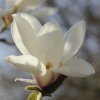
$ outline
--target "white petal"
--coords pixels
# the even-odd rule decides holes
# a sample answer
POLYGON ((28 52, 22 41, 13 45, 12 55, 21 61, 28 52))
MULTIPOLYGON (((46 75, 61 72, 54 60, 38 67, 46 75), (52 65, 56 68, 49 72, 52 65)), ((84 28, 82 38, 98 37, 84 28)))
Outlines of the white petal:
POLYGON ((6 60, 12 64, 16 66, 15 67, 19 68, 20 69, 34 74, 45 75, 46 71, 45 65, 38 59, 37 58, 30 55, 24 55, 20 56, 12 56, 6 57, 6 60))
POLYGON ((59 74, 55 74, 51 71, 49 70, 48 69, 45 75, 46 76, 39 76, 38 74, 37 79, 37 83, 38 83, 40 87, 44 87, 50 84, 55 81, 55 76, 57 79, 58 75, 59 74))
POLYGON ((40 28, 41 30, 42 25, 41 24, 35 17, 25 13, 19 13, 19 16, 28 21, 31 26, 32 27, 34 31, 39 32, 40 28), (37 26, 38 26, 38 27, 37 28, 37 26))
POLYGON ((30 83, 35 85, 36 84, 38 83, 34 80, 30 79, 17 78, 15 80, 16 83, 18 81, 30 83))
POLYGON ((41 43, 40 47, 41 55, 46 62, 46 64, 50 63, 51 65, 51 66, 56 64, 56 66, 59 62, 60 63, 62 53, 64 44, 63 34, 60 33, 56 31, 52 32, 46 34, 42 34, 44 35, 38 37, 40 41, 40 45, 41 43))
POLYGON ((86 28, 86 24, 85 21, 81 21, 72 26, 70 30, 68 31, 68 35, 65 39, 65 45, 63 55, 63 61, 62 59, 63 62, 67 60, 73 56, 80 48, 84 40, 86 28))
MULTIPOLYGON (((33 23, 32 19, 27 17, 29 15, 23 14, 15 14, 17 15, 12 15, 14 16, 14 20, 11 26, 11 31, 13 39, 16 45, 21 52, 21 53, 26 54, 31 54, 37 57, 38 57, 38 52, 37 54, 38 50, 38 44, 36 35, 36 31, 33 29, 32 24, 33 23), (32 21, 32 23, 30 22, 32 21)), ((35 20, 34 24, 36 22, 35 20)), ((37 26, 37 23, 36 24, 37 26)))
POLYGON ((53 21, 49 21, 51 22, 47 22, 40 30, 38 35, 40 36, 45 34, 48 33, 55 31, 61 32, 61 28, 60 28, 59 24, 53 21))
POLYGON ((95 71, 92 65, 85 61, 80 59, 71 59, 66 63, 64 63, 66 64, 61 67, 59 67, 52 69, 52 70, 60 74, 61 74, 72 77, 85 77, 95 73, 95 71))

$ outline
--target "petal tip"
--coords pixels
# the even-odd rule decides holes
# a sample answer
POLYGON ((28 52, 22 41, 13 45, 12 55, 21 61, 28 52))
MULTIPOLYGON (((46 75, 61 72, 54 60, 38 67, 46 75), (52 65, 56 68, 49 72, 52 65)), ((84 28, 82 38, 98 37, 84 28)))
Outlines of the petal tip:
POLYGON ((91 74, 95 74, 95 69, 93 68, 92 67, 91 74))
POLYGON ((11 55, 12 56, 5 57, 5 60, 9 62, 10 62, 13 56, 11 55))
POLYGON ((82 23, 86 23, 86 21, 84 20, 79 21, 82 23))
POLYGON ((9 57, 5 57, 5 60, 8 61, 9 61, 9 57))
POLYGON ((12 17, 15 18, 15 16, 18 14, 12 14, 12 17))
POLYGON ((81 20, 79 23, 82 25, 86 26, 86 21, 85 20, 81 20))
POLYGON ((95 69, 91 66, 92 67, 88 69, 87 77, 88 76, 95 74, 95 69))
POLYGON ((15 20, 16 17, 20 17, 21 13, 15 13, 17 14, 12 14, 12 16, 15 20))

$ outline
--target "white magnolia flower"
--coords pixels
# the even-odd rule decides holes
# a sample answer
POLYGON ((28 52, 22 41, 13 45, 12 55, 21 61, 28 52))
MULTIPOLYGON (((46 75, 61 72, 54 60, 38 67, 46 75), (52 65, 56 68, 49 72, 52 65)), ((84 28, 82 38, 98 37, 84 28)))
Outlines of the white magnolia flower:
POLYGON ((51 15, 55 13, 58 9, 54 7, 48 7, 44 6, 46 7, 43 6, 43 7, 39 5, 45 2, 47 0, 1 0, 0 3, 1 3, 0 8, 0 17, 5 16, 7 14, 17 12, 28 12, 33 13, 31 14, 36 16, 45 15, 51 15))
POLYGON ((7 13, 11 13, 15 10, 18 9, 16 10, 21 11, 27 8, 28 7, 35 7, 41 3, 45 1, 46 0, 1 0, 1 4, 3 5, 0 5, 0 15, 3 16, 7 13))
POLYGON ((12 17, 11 15, 15 13, 21 12, 28 13, 36 17, 40 18, 46 16, 50 16, 56 14, 56 12, 59 10, 55 7, 51 7, 44 5, 46 0, 0 0, 0 19, 1 17, 0 22, 0 31, 1 31, 8 27, 9 25, 12 21, 12 17))
MULTIPOLYGON (((41 88, 48 85, 56 80, 59 74, 60 74, 72 77, 85 77, 95 73, 95 71, 93 67, 89 63, 85 61, 80 59, 74 58, 73 57, 79 49, 81 46, 84 40, 86 27, 85 22, 86 21, 81 21, 72 26, 67 33, 69 34, 64 38, 62 31, 60 27, 57 23, 51 21, 42 26, 41 24, 36 18, 24 13, 21 13, 13 15, 14 19, 12 24, 11 27, 11 31, 13 39, 16 45, 20 51, 23 55, 17 56, 11 55, 13 56, 6 57, 6 60, 13 64, 16 67, 20 69, 28 72, 32 74, 33 78, 41 88)), ((27 81, 29 80, 19 79, 20 80, 28 82, 27 81)))

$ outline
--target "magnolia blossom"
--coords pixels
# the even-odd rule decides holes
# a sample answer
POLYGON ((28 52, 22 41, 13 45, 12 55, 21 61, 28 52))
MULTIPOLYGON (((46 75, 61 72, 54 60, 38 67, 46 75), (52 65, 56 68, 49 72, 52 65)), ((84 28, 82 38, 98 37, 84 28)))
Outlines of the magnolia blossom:
POLYGON ((44 16, 49 16, 50 14, 50 16, 55 14, 58 10, 56 7, 51 7, 44 5, 46 0, 1 0, 0 3, 1 4, 0 7, 0 18, 1 16, 0 23, 0 31, 1 31, 8 27, 9 25, 12 21, 12 16, 10 16, 14 13, 21 12, 29 13, 34 16, 40 18, 44 16))
POLYGON ((1 4, 3 5, 0 5, 0 15, 1 17, 6 15, 7 14, 17 12, 29 12, 33 14, 34 15, 38 16, 42 14, 42 12, 45 16, 46 15, 48 14, 48 15, 52 14, 57 11, 57 8, 51 7, 45 7, 47 6, 44 7, 40 6, 40 7, 38 6, 46 1, 47 0, 1 0, 1 4))
POLYGON ((34 83, 34 82, 40 86, 40 87, 44 87, 52 83, 58 78, 59 74, 60 74, 72 77, 85 77, 95 73, 95 71, 91 64, 83 60, 79 59, 73 57, 79 49, 81 46, 84 40, 86 27, 85 21, 83 21, 83 20, 77 23, 70 28, 67 33, 68 34, 64 39, 64 36, 60 27, 56 22, 51 22, 53 21, 48 22, 44 25, 42 26, 40 22, 34 17, 31 16, 27 14, 21 13, 17 13, 19 14, 14 14, 13 17, 14 19, 11 26, 11 31, 13 39, 16 45, 22 54, 23 55, 17 56, 12 55, 7 57, 6 56, 6 60, 21 70, 27 71, 28 72, 32 74, 33 78, 33 80, 21 79, 16 79, 19 80, 34 83))
POLYGON ((45 1, 46 0, 2 0, 1 4, 2 4, 0 7, 0 16, 3 16, 7 13, 11 13, 15 10, 21 11, 29 7, 35 7, 41 3, 45 1))

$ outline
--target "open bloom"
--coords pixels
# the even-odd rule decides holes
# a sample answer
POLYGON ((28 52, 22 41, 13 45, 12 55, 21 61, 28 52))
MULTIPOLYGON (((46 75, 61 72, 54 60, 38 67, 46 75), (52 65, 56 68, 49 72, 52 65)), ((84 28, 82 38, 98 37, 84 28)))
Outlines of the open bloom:
MULTIPOLYGON (((6 57, 6 60, 13 64, 16 67, 20 69, 28 72, 32 74, 33 78, 40 87, 44 87, 52 83, 58 78, 59 74, 60 74, 72 77, 85 77, 95 73, 95 71, 91 64, 83 60, 79 59, 73 57, 77 51, 78 51, 82 44, 84 40, 86 27, 85 22, 86 21, 81 21, 72 26, 71 29, 69 29, 67 33, 68 35, 64 38, 62 31, 60 27, 57 23, 51 21, 42 26, 41 24, 36 18, 24 13, 18 13, 20 14, 15 14, 13 15, 14 19, 11 26, 11 31, 13 39, 16 45, 20 51, 23 55, 17 56, 12 55, 8 57, 6 57)), ((25 79, 21 80, 24 81, 24 80, 25 79)))
POLYGON ((1 1, 2 5, 0 7, 0 16, 3 16, 8 13, 11 13, 15 10, 21 11, 27 8, 28 7, 34 7, 45 1, 46 0, 3 0, 1 1))
POLYGON ((10 16, 14 13, 22 12, 31 14, 32 15, 36 17, 40 18, 44 16, 49 16, 50 14, 50 16, 55 14, 58 10, 56 7, 53 7, 44 5, 46 0, 1 0, 0 3, 1 4, 0 7, 0 19, 1 17, 0 21, 1 25, 0 23, 0 31, 1 31, 7 27, 8 27, 8 26, 12 21, 12 16, 10 16))
POLYGON ((26 12, 30 13, 28 12, 32 13, 32 14, 37 16, 45 14, 44 15, 52 14, 57 11, 57 8, 52 7, 48 7, 44 6, 46 7, 42 7, 39 5, 43 3, 47 0, 2 0, 1 3, 3 5, 0 5, 0 17, 4 16, 10 13, 21 12, 26 12))

